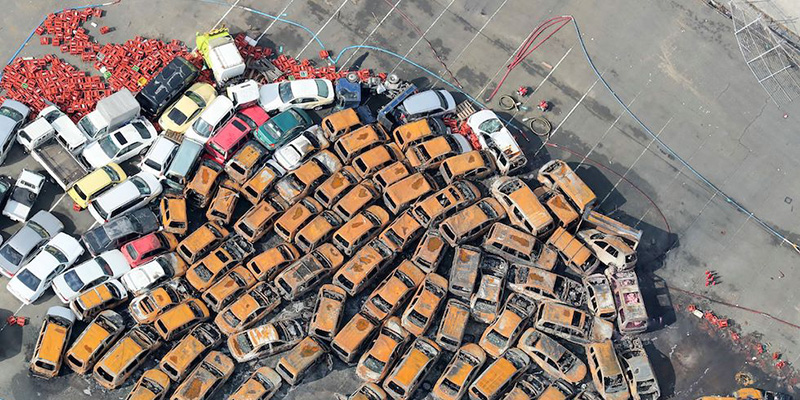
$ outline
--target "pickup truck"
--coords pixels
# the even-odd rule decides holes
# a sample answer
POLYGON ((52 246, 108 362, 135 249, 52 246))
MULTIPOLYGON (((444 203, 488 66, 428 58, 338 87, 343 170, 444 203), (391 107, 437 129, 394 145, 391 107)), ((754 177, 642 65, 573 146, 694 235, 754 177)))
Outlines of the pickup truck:
POLYGON ((41 165, 62 189, 67 190, 76 182, 90 172, 60 141, 57 136, 46 141, 35 148, 31 152, 32 157, 41 165))
POLYGON ((227 28, 222 28, 202 34, 197 33, 196 40, 197 50, 202 54, 208 66, 212 69, 215 80, 220 85, 231 79, 242 75, 245 71, 245 63, 236 45, 234 40, 229 33, 227 28))
POLYGON ((78 180, 90 172, 77 159, 75 155, 80 152, 88 139, 67 116, 53 106, 44 109, 38 118, 21 130, 18 140, 30 152, 32 156, 63 189, 67 190, 78 180))

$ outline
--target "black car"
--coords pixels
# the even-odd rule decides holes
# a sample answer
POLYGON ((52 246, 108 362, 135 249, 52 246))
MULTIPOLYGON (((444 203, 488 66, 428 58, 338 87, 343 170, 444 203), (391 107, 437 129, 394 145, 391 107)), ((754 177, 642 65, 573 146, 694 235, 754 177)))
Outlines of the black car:
POLYGON ((159 218, 150 208, 142 208, 112 219, 104 224, 90 230, 83 234, 81 238, 85 246, 93 257, 105 251, 112 249, 117 248, 124 243, 158 230, 160 226, 159 218))
POLYGON ((154 118, 161 114, 165 108, 178 98, 196 79, 199 73, 198 69, 186 59, 182 57, 176 57, 168 64, 151 80, 146 84, 140 92, 135 96, 141 107, 142 114, 150 118, 154 118))
POLYGON ((0 175, 0 208, 4 207, 4 205, 8 197, 11 192, 11 188, 13 187, 13 180, 9 177, 4 175, 0 175))

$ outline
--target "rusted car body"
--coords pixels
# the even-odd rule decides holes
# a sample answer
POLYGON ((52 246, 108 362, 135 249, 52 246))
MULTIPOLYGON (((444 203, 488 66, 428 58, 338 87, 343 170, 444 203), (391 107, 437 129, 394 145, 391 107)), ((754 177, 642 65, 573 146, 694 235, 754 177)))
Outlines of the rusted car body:
POLYGON ((505 211, 495 199, 491 198, 485 198, 478 201, 474 204, 447 218, 440 224, 439 230, 445 240, 453 247, 473 239, 487 231, 493 223, 505 217, 505 211))
POLYGON ((508 275, 507 282, 508 287, 513 291, 527 296, 537 300, 550 301, 556 301, 571 305, 575 307, 579 307, 586 303, 586 295, 583 284, 565 276, 549 271, 526 265, 512 264, 508 275))
POLYGON ((347 298, 347 294, 343 289, 331 284, 326 284, 320 287, 315 305, 313 316, 309 325, 309 335, 328 341, 332 340, 339 328, 341 323, 344 311, 344 303, 347 298))
POLYGON ((418 244, 413 254, 410 259, 414 264, 427 273, 435 271, 441 262, 445 254, 446 246, 444 241, 437 230, 428 230, 424 235, 418 244))
POLYGON ((353 364, 358 356, 359 353, 372 343, 372 338, 377 331, 379 324, 373 319, 362 313, 356 313, 342 328, 334 337, 330 347, 334 354, 347 364, 353 364))
POLYGON ((536 309, 536 302, 522 295, 514 293, 508 296, 504 305, 498 316, 484 331, 478 343, 491 357, 495 358, 499 357, 515 343, 528 324, 530 318, 536 309))
POLYGON ((458 400, 463 398, 466 393, 469 386, 477 376, 486 360, 486 353, 480 346, 473 343, 468 343, 458 349, 441 376, 434 385, 431 394, 435 400, 458 400))
POLYGON ((246 268, 260 281, 273 281, 276 275, 285 269, 289 265, 298 259, 301 255, 294 245, 287 243, 281 243, 276 246, 266 250, 249 260, 246 264, 246 268))
POLYGON ((117 313, 111 310, 107 310, 98 314, 94 319, 83 331, 80 335, 66 352, 64 361, 68 367, 77 373, 83 375, 89 372, 99 358, 122 334, 126 326, 123 317, 117 313))
POLYGON ((513 225, 537 236, 547 234, 554 226, 554 220, 545 207, 538 199, 531 188, 523 181, 519 178, 515 177, 499 177, 493 184, 492 182, 491 191, 492 195, 496 198, 505 209, 510 220, 513 225))
POLYGON ((476 292, 471 296, 470 301, 471 314, 474 319, 487 324, 493 322, 496 318, 501 306, 501 300, 503 296, 505 281, 508 269, 508 264, 504 259, 488 254, 483 254, 479 268, 481 275, 476 292))
POLYGON ((228 337, 227 346, 232 356, 240 363, 249 361, 255 358, 266 357, 289 350, 305 337, 307 330, 307 321, 300 318, 276 320, 275 321, 239 332, 228 337))
POLYGON ((396 317, 389 317, 380 328, 377 338, 373 341, 371 346, 361 357, 356 368, 356 375, 364 381, 376 383, 380 382, 386 375, 405 350, 405 348, 412 338, 411 334, 402 327, 400 319, 396 317))
POLYGON ((260 282, 219 312, 214 319, 214 323, 224 334, 229 336, 235 333, 248 328, 261 320, 269 313, 275 310, 282 302, 282 298, 276 289, 269 282, 260 282))
POLYGON ((591 251, 578 239, 561 227, 557 227, 548 240, 548 243, 557 249, 565 263, 573 270, 580 275, 589 275, 593 273, 599 265, 599 261, 591 251))
POLYGON ((534 362, 548 374, 559 379, 563 379, 571 383, 579 383, 585 378, 587 370, 585 363, 577 356, 562 345, 558 341, 547 335, 532 328, 528 328, 522 335, 517 346, 528 354, 534 362))
POLYGON ((469 304, 457 298, 449 298, 446 303, 443 314, 440 321, 438 329, 436 333, 435 340, 442 348, 448 351, 454 352, 460 347, 463 340, 470 314, 469 304))
POLYGON ((290 207, 281 215, 277 218, 274 224, 274 232, 285 241, 292 242, 297 232, 316 215, 323 211, 322 205, 317 201, 312 198, 306 197, 290 207))
POLYGON ((547 163, 540 168, 536 179, 547 188, 552 190, 556 189, 564 193, 573 206, 583 215, 587 214, 593 208, 596 201, 596 196, 593 192, 573 170, 562 160, 556 159, 547 163))
POLYGON ((312 289, 323 280, 333 275, 344 262, 344 257, 331 243, 324 243, 324 244, 296 261, 275 277, 275 285, 285 299, 292 301, 312 289))
POLYGON ((169 350, 159 362, 159 367, 172 381, 179 382, 187 375, 204 354, 207 351, 214 348, 222 341, 223 337, 222 333, 212 324, 208 323, 203 323, 196 326, 184 337, 180 340, 176 346, 169 350))
POLYGON ((414 292, 424 279, 425 275, 421 270, 408 260, 403 260, 393 272, 383 280, 368 297, 362 306, 361 312, 377 321, 382 321, 393 314, 414 292))
POLYGON ((192 179, 186 187, 185 193, 188 201, 192 202, 197 208, 205 208, 214 196, 217 186, 217 179, 221 176, 224 171, 223 166, 213 160, 205 159, 201 163, 192 179))
POLYGON ((191 264, 204 257, 213 249, 221 243, 229 234, 228 230, 218 224, 212 222, 208 222, 192 232, 178 244, 176 251, 186 262, 191 264))
POLYGON ((218 351, 211 350, 199 364, 176 389, 172 396, 172 400, 204 400, 214 395, 232 375, 235 367, 234 361, 229 357, 218 351))

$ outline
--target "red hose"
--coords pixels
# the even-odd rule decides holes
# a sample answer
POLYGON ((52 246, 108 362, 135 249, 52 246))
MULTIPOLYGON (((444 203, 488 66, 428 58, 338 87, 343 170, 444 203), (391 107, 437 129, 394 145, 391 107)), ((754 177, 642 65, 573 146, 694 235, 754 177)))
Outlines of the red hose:
POLYGON ((490 95, 486 99, 486 101, 491 101, 498 91, 512 70, 518 66, 529 55, 556 33, 573 19, 571 16, 560 16, 546 20, 533 31, 529 35, 515 54, 512 60, 509 64, 505 73, 496 87, 490 95), (556 28, 537 43, 535 43, 539 37, 543 34, 550 28, 558 24, 556 28))

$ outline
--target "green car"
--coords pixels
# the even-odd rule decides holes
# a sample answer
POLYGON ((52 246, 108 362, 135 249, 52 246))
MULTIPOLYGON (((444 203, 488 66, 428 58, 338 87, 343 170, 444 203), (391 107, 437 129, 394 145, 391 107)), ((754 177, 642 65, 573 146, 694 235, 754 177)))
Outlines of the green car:
POLYGON ((256 139, 268 149, 273 150, 296 136, 303 131, 310 127, 313 123, 310 117, 305 111, 295 108, 290 108, 278 114, 259 127, 255 133, 256 139))

